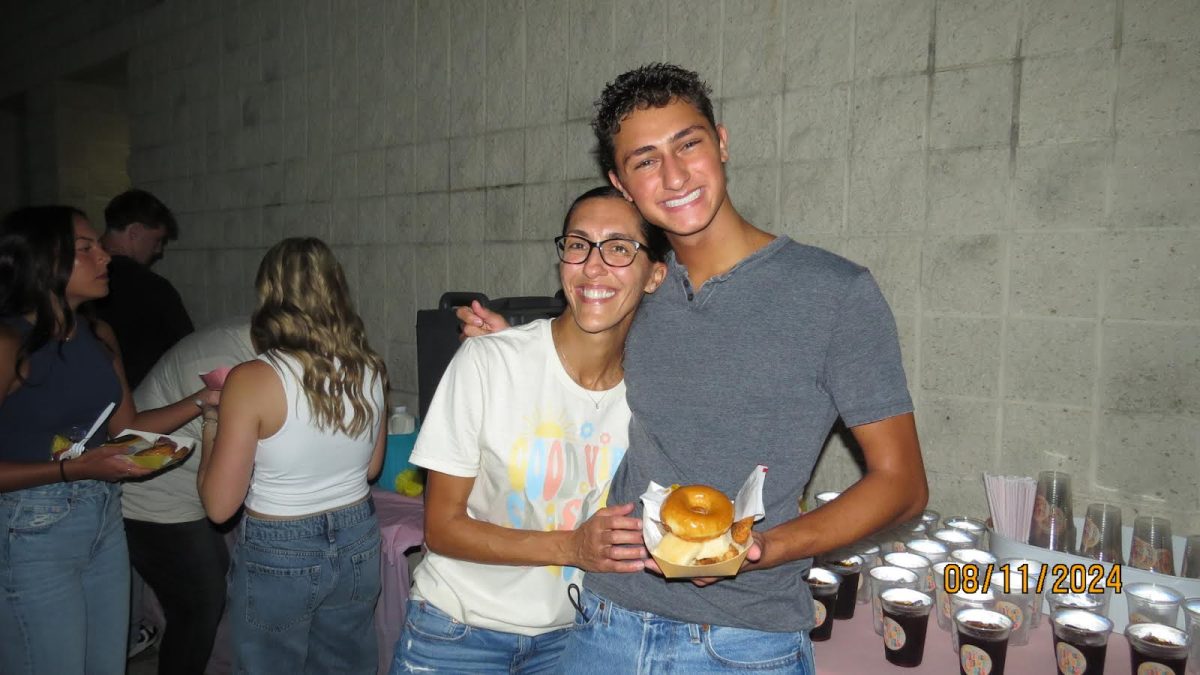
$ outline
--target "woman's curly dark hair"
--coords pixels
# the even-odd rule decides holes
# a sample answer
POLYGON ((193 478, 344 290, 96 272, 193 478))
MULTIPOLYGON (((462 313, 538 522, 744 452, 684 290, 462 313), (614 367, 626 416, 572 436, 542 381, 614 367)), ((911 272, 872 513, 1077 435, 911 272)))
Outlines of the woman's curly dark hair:
POLYGON ((715 129, 716 123, 710 98, 711 89, 696 73, 673 64, 651 63, 624 73, 608 84, 594 104, 596 112, 591 125, 597 140, 596 158, 604 175, 616 169, 613 139, 620 129, 620 123, 635 110, 664 107, 674 100, 686 101, 697 108, 715 129))

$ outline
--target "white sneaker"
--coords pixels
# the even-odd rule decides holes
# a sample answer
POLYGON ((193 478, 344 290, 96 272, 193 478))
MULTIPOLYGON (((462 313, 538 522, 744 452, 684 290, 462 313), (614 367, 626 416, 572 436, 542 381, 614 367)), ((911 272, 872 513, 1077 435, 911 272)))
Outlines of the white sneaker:
POLYGON ((132 658, 158 643, 160 636, 160 632, 158 628, 152 625, 140 624, 138 628, 138 632, 137 639, 129 649, 127 658, 132 658))

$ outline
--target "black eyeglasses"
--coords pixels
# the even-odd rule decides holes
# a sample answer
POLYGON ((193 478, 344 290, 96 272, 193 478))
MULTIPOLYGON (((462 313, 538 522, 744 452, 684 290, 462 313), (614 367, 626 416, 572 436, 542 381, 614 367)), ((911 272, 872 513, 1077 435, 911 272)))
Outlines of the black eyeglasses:
POLYGON ((554 239, 560 261, 570 264, 580 264, 585 263, 593 248, 598 249, 603 262, 613 267, 625 267, 632 264, 638 252, 644 246, 639 242, 623 238, 611 238, 599 242, 595 242, 577 235, 562 235, 554 239))

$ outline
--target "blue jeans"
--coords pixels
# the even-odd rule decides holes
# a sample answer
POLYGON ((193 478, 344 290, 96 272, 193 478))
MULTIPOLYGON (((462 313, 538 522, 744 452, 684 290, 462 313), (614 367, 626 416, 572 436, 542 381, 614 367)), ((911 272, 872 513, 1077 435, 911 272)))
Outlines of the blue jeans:
POLYGON ((407 604, 405 626, 396 645, 390 674, 433 671, 438 672, 544 673, 563 672, 559 666, 559 657, 571 629, 558 629, 534 637, 471 626, 455 620, 426 601, 410 599, 407 604))
POLYGON ((817 672, 808 632, 777 633, 738 628, 682 623, 650 613, 627 610, 586 590, 582 597, 583 614, 576 613, 576 627, 570 631, 560 665, 561 671, 568 673, 702 673, 761 672, 812 675, 817 672))
POLYGON ((0 523, 6 528, 0 543, 0 584, 4 597, 0 604, 0 674, 98 674, 123 673, 125 669, 127 623, 129 612, 129 563, 121 512, 120 487, 104 482, 85 480, 0 493, 0 523))
POLYGON ((228 606, 235 672, 241 673, 284 673, 291 675, 306 673, 376 673, 378 662, 373 617, 380 586, 380 533, 373 503, 369 500, 325 513, 289 520, 260 519, 247 515, 240 526, 229 573, 228 606))

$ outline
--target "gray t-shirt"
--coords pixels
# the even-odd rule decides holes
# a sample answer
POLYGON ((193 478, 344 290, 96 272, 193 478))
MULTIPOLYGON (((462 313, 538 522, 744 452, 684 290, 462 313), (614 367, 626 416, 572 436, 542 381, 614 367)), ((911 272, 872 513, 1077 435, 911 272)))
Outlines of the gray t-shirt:
MULTIPOLYGON (((763 531, 797 516, 799 499, 832 426, 839 416, 851 427, 911 412, 894 319, 869 271, 826 251, 780 237, 693 292, 684 269, 670 256, 668 279, 656 293, 645 297, 627 339, 625 365, 628 401, 633 413, 629 449, 613 480, 608 504, 636 502, 651 480, 663 485, 705 483, 733 496, 757 463, 768 467, 764 493, 765 518, 754 526, 763 531)), ((652 574, 587 574, 585 586, 621 606, 687 622, 786 632, 810 629, 813 624, 812 600, 802 574, 812 565, 808 558, 768 570, 749 572, 701 589, 687 580, 669 581, 652 574)))

